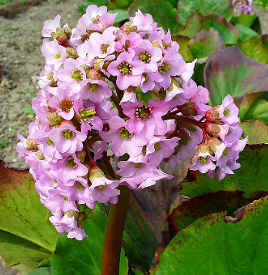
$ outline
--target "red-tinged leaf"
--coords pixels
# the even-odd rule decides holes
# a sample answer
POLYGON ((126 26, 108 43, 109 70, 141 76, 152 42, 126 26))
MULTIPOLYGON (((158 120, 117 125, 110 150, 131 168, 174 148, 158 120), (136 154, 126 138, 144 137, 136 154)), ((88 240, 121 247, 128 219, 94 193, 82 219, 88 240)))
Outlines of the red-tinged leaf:
POLYGON ((217 50, 224 48, 224 41, 222 37, 220 35, 218 31, 211 27, 209 30, 202 30, 193 37, 189 42, 189 46, 194 57, 200 58, 209 56, 212 53, 217 50))
POLYGON ((154 260, 155 266, 151 268, 150 269, 150 274, 153 275, 154 275, 157 270, 157 267, 159 263, 166 248, 166 246, 160 246, 156 248, 155 256, 154 260))
POLYGON ((216 193, 210 193, 195 197, 183 202, 183 203, 173 210, 172 214, 169 217, 169 221, 176 231, 176 233, 181 230, 185 228, 193 222, 202 217, 206 216, 210 214, 219 212, 226 211, 228 215, 232 215, 234 211, 243 206, 253 201, 252 200, 243 198, 241 191, 221 191, 216 193))
POLYGON ((213 106, 220 104, 225 97, 229 94, 236 98, 248 94, 268 90, 268 65, 259 63, 245 56, 237 46, 233 46, 222 50, 219 50, 210 55, 207 62, 204 73, 205 79, 205 84, 209 91, 213 106))
POLYGON ((261 41, 264 46, 268 47, 268 34, 265 34, 261 35, 261 41))
POLYGON ((53 226, 48 220, 50 213, 41 203, 39 196, 35 190, 34 181, 27 170, 18 170, 4 167, 3 163, 0 163, 0 252, 5 261, 8 265, 12 265, 21 263, 34 268, 45 259, 49 257, 54 250, 58 234, 53 226))
POLYGON ((165 275, 214 274, 226 275, 235 274, 251 275, 254 274, 266 274, 268 267, 267 259, 268 249, 267 243, 268 241, 267 227, 268 211, 268 197, 255 201, 238 211, 235 217, 228 217, 225 212, 213 214, 199 219, 177 234, 170 243, 165 250, 155 273, 155 275, 165 275))

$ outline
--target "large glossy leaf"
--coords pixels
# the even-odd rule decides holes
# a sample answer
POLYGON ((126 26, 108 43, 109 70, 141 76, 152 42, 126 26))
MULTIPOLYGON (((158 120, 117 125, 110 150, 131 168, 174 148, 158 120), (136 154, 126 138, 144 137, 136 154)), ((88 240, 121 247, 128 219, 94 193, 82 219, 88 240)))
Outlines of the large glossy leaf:
POLYGON ((268 191, 267 171, 268 155, 268 145, 252 145, 246 147, 243 152, 240 153, 240 157, 238 161, 241 165, 239 169, 234 171, 234 175, 229 175, 221 181, 218 181, 218 178, 211 179, 205 174, 191 172, 192 180, 181 183, 182 189, 181 193, 187 196, 192 197, 205 194, 207 193, 216 192, 223 190, 231 191, 238 190, 245 192, 245 197, 249 198, 252 192, 263 191, 268 191))
POLYGON ((266 64, 268 64, 268 47, 264 45, 259 41, 246 41, 243 43, 238 45, 239 49, 240 48, 244 55, 245 55, 253 59, 258 62, 266 64))
POLYGON ((267 244, 268 240, 267 228, 268 210, 268 199, 264 198, 249 205, 243 208, 240 215, 236 218, 231 218, 225 217, 226 213, 218 213, 207 216, 198 220, 185 229, 179 232, 170 243, 163 254, 157 268, 156 275, 167 275, 174 274, 186 275, 207 274, 228 275, 232 274, 247 275, 255 275, 266 274, 268 269, 268 264, 267 260, 268 248, 267 244))
POLYGON ((268 90, 268 65, 259 63, 250 58, 246 57, 237 46, 233 46, 222 50, 219 50, 210 55, 207 62, 204 73, 206 86, 210 92, 210 95, 213 106, 220 104, 225 96, 229 94, 236 98, 246 94, 268 90))
POLYGON ((193 222, 202 217, 206 216, 210 214, 219 212, 223 211, 227 211, 227 215, 232 215, 234 211, 243 206, 253 201, 242 197, 242 191, 221 191, 216 193, 210 193, 195 197, 189 200, 183 201, 183 203, 173 210, 172 214, 169 217, 169 221, 176 231, 177 232, 185 228, 193 222))
POLYGON ((142 208, 135 194, 133 194, 130 199, 129 207, 126 221, 124 231, 123 242, 123 246, 131 266, 137 268, 148 271, 152 263, 154 257, 155 249, 159 241, 158 240, 152 226, 147 219, 145 215, 145 212, 142 208))
POLYGON ((232 2, 228 0, 220 0, 222 1, 214 0, 207 1, 191 0, 179 0, 178 4, 179 20, 180 24, 185 25, 187 19, 191 14, 197 10, 203 15, 205 15, 210 12, 213 12, 218 14, 224 17, 228 21, 230 21, 233 15, 232 2))
POLYGON ((222 37, 220 35, 218 31, 211 27, 209 30, 202 30, 193 37, 189 42, 189 46, 194 57, 199 58, 206 57, 208 56, 215 51, 224 48, 224 41, 222 37))
MULTIPOLYGON (((56 249, 53 255, 50 260, 51 266, 51 275, 83 275, 81 274, 100 275, 102 247, 104 237, 107 218, 104 212, 96 208, 92 213, 90 218, 86 219, 84 229, 89 238, 85 238, 83 241, 78 241, 74 239, 68 239, 66 234, 61 234, 58 240, 56 249)), ((123 251, 121 251, 120 264, 120 275, 127 275, 128 266, 126 257, 124 257, 123 251)))
POLYGON ((30 266, 31 267, 37 267, 40 262, 49 257, 54 250, 58 234, 52 224, 48 221, 49 211, 40 203, 40 199, 35 190, 34 181, 28 171, 26 170, 21 171, 4 167, 3 163, 0 163, 0 251, 5 261, 8 265, 12 265, 22 263, 30 266))
POLYGON ((172 34, 173 34, 177 33, 178 29, 177 14, 177 9, 173 8, 172 4, 168 1, 160 0, 134 0, 130 7, 129 12, 131 16, 134 16, 136 11, 137 12, 139 8, 143 13, 150 13, 153 17, 155 22, 157 22, 159 26, 163 27, 167 32, 169 28, 170 30, 172 34))
POLYGON ((268 143, 268 124, 261 120, 248 120, 250 121, 245 121, 240 124, 240 126, 243 130, 243 134, 244 136, 248 136, 248 144, 251 144, 268 143))

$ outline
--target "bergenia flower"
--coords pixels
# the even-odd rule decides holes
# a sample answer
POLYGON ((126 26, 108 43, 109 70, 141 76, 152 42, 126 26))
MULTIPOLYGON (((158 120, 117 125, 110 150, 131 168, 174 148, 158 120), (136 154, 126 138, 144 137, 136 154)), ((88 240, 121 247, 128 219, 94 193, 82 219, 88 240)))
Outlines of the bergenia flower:
POLYGON ((75 27, 71 29, 68 25, 60 26, 60 15, 45 22, 42 32, 44 37, 42 49, 46 64, 37 79, 41 91, 33 101, 33 109, 36 114, 35 121, 29 125, 29 135, 26 139, 18 133, 19 142, 17 146, 19 157, 23 157, 30 168, 40 200, 52 213, 50 220, 59 233, 67 232, 69 238, 81 240, 85 237, 84 222, 88 216, 87 212, 95 208, 97 203, 117 203, 121 185, 126 185, 129 189, 139 190, 153 185, 159 180, 173 178, 160 169, 162 162, 166 162, 173 166, 181 160, 192 157, 192 170, 198 170, 220 180, 241 166, 238 162, 239 154, 247 144, 247 139, 240 139, 243 131, 239 126, 238 110, 231 96, 226 96, 221 105, 212 108, 207 105, 209 98, 209 91, 192 80, 195 62, 187 64, 178 52, 179 44, 172 40, 171 34, 158 27, 151 14, 144 14, 140 11, 120 28, 113 25, 116 14, 107 14, 107 8, 90 5, 75 27), (113 166, 109 164, 110 159, 115 160, 113 166))

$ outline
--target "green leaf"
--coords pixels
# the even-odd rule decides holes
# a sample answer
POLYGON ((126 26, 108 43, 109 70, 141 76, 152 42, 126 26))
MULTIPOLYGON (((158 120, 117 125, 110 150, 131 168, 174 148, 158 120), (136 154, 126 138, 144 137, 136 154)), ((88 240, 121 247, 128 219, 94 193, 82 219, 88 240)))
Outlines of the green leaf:
POLYGON ((238 161, 241 165, 240 169, 235 170, 233 175, 229 175, 221 181, 218 181, 218 178, 210 179, 207 174, 203 174, 196 172, 191 171, 190 174, 192 180, 181 183, 182 189, 181 193, 189 197, 193 197, 201 195, 208 193, 222 191, 233 191, 238 190, 243 191, 246 198, 250 197, 251 193, 261 191, 267 191, 268 189, 267 173, 268 153, 268 145, 248 145, 240 154, 238 161))
POLYGON ((36 96, 37 95, 33 92, 28 90, 27 93, 32 97, 30 98, 35 98, 36 96))
POLYGON ((259 41, 247 41, 245 42, 237 45, 243 53, 245 55, 253 59, 257 62, 268 64, 268 47, 264 45, 259 41))
POLYGON ((241 43, 245 41, 250 41, 255 40, 260 41, 260 35, 256 32, 248 27, 245 26, 240 24, 238 24, 234 26, 239 32, 238 43, 241 43))
POLYGON ((202 18, 202 28, 207 30, 212 27, 217 30, 223 39, 225 44, 236 44, 239 36, 239 33, 234 26, 230 23, 223 17, 217 14, 211 14, 202 18))
POLYGON ((23 108, 23 112, 29 114, 35 114, 34 110, 31 108, 23 108))
POLYGON ((210 12, 213 12, 218 14, 222 16, 228 21, 230 21, 233 15, 232 3, 228 0, 224 0, 220 1, 216 0, 205 1, 195 0, 179 0, 178 4, 179 6, 178 10, 179 12, 179 22, 181 25, 185 25, 186 21, 191 14, 197 10, 203 15, 205 15, 210 12))
POLYGON ((22 171, 13 169, 5 168, 2 162, 0 165, 0 250, 3 258, 8 265, 12 265, 20 263, 36 268, 40 262, 49 257, 54 250, 58 234, 53 226, 48 220, 50 213, 41 203, 39 195, 36 193, 32 177, 26 169, 22 171))
POLYGON ((202 28, 202 20, 203 16, 197 11, 193 12, 188 18, 185 26, 180 26, 179 31, 178 33, 181 35, 191 37, 191 38, 195 36, 195 34, 199 32, 202 28))
POLYGON ((224 42, 222 37, 220 36, 218 31, 211 27, 209 30, 202 30, 198 33, 189 42, 189 46, 194 57, 200 58, 209 56, 212 53, 217 50, 224 48, 224 42))
POLYGON ((48 267, 41 267, 43 268, 39 268, 30 273, 29 275, 51 275, 50 268, 48 267))
MULTIPOLYGON (((96 208, 92 213, 91 218, 85 219, 84 229, 89 238, 86 238, 82 241, 78 241, 74 239, 68 239, 66 234, 61 234, 58 239, 56 250, 50 260, 51 264, 51 275, 83 275, 81 274, 99 275, 101 266, 102 247, 105 231, 107 218, 104 212, 96 208)), ((126 275, 128 268, 127 260, 122 250, 121 252, 120 261, 120 275, 126 275)))
POLYGON ((189 47, 189 44, 190 38, 185 36, 179 35, 172 35, 172 40, 177 42, 179 45, 179 54, 181 54, 183 58, 186 62, 190 62, 194 60, 194 58, 192 53, 189 47))
POLYGON ((262 94, 260 91, 259 93, 247 94, 243 97, 240 104, 237 103, 237 104, 239 108, 239 116, 241 121, 242 121, 246 120, 244 118, 247 112, 253 104, 258 97, 262 94))
POLYGON ((112 10, 108 12, 113 14, 116 13, 117 13, 117 15, 114 21, 114 23, 117 23, 128 19, 129 18, 129 14, 128 11, 124 10, 120 10, 116 9, 118 10, 112 10))
POLYGON ((234 19, 235 23, 239 23, 247 27, 251 27, 254 22, 258 17, 259 16, 247 14, 243 14, 237 17, 234 17, 234 19))
POLYGON ((268 265, 267 260, 268 249, 267 245, 268 239, 267 229, 268 209, 268 199, 266 198, 254 202, 245 207, 241 211, 241 215, 236 218, 231 218, 225 217, 226 213, 218 213, 207 216, 198 220, 185 229, 178 233, 169 244, 164 253, 157 268, 156 275, 164 275, 177 274, 184 275, 207 274, 227 275, 234 274, 244 275, 261 274, 266 274, 268 265))
POLYGON ((132 195, 130 201, 125 227, 123 241, 123 246, 127 256, 130 262, 131 266, 141 269, 147 272, 152 264, 153 257, 154 259, 155 249, 158 243, 158 240, 152 226, 147 219, 143 210, 137 199, 134 195, 132 195))
POLYGON ((240 124, 240 126, 243 130, 243 134, 244 136, 248 136, 248 144, 253 144, 268 143, 268 126, 264 121, 260 120, 248 120, 250 121, 245 121, 240 124))
POLYGON ((220 104, 225 96, 229 94, 235 97, 244 96, 242 95, 268 90, 268 65, 259 63, 243 55, 243 54, 237 46, 233 46, 222 50, 219 50, 210 55, 206 65, 204 74, 206 87, 208 88, 213 106, 220 104))
POLYGON ((173 8, 172 4, 170 2, 162 0, 135 0, 131 5, 129 11, 131 16, 135 16, 135 12, 137 12, 139 8, 140 9, 142 13, 148 13, 152 15, 155 22, 157 22, 159 26, 163 27, 163 29, 167 32, 169 28, 172 34, 177 33, 178 29, 177 14, 177 9, 173 8))
POLYGON ((257 99, 253 104, 246 114, 244 118, 245 120, 254 119, 259 119, 264 120, 267 124, 268 122, 268 102, 265 100, 257 99))
POLYGON ((221 191, 216 193, 210 193, 195 197, 185 201, 180 205, 174 209, 172 213, 169 217, 169 221, 176 231, 176 232, 180 231, 185 228, 193 222, 202 217, 206 216, 210 214, 219 212, 223 211, 227 211, 227 215, 232 215, 234 211, 243 206, 253 201, 242 197, 242 191, 221 191))
POLYGON ((116 6, 117 7, 121 9, 127 9, 133 0, 116 0, 114 1, 109 1, 109 4, 111 4, 111 2, 114 2, 116 6))

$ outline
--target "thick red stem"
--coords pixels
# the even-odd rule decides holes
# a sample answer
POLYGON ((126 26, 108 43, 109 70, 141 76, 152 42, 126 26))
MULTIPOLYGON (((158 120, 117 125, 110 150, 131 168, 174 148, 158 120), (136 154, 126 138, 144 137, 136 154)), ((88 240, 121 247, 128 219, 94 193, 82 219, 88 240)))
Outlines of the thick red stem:
POLYGON ((102 253, 101 270, 101 275, 119 275, 119 270, 120 256, 124 226, 127 212, 130 195, 131 192, 129 188, 125 186, 119 186, 120 193, 117 204, 110 205, 110 207, 104 240, 102 253))

